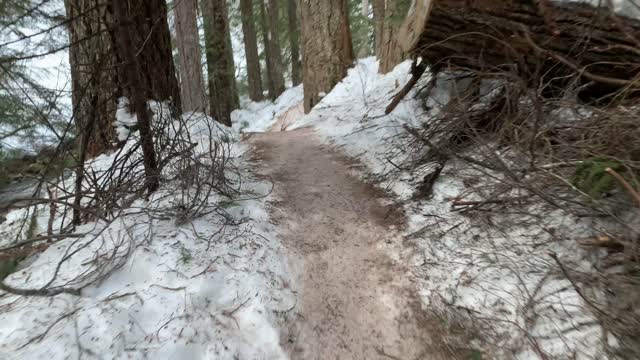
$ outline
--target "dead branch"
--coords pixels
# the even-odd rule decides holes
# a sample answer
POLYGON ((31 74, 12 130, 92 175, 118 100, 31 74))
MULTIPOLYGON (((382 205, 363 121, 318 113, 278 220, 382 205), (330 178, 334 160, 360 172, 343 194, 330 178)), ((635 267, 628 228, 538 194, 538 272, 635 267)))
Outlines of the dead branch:
POLYGON ((390 114, 406 96, 416 84, 426 70, 428 65, 425 61, 421 61, 418 65, 415 59, 412 65, 411 72, 412 76, 405 86, 394 96, 390 104, 385 108, 385 114, 390 114))

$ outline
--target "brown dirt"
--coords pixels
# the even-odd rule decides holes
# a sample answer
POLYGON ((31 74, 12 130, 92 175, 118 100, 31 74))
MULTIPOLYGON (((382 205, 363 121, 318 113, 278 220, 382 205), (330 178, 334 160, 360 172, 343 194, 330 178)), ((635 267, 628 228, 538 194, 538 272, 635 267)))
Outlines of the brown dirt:
POLYGON ((319 142, 311 129, 300 129, 295 131, 253 134, 250 139, 254 146, 254 154, 264 171, 273 178, 277 199, 273 212, 283 242, 290 252, 293 265, 297 273, 298 305, 294 311, 298 314, 285 331, 284 342, 292 359, 448 359, 452 356, 444 356, 430 334, 430 323, 421 310, 411 282, 411 276, 407 268, 390 257, 402 247, 399 232, 405 221, 404 216, 395 205, 385 206, 382 202, 391 203, 382 192, 351 175, 355 164, 319 142))

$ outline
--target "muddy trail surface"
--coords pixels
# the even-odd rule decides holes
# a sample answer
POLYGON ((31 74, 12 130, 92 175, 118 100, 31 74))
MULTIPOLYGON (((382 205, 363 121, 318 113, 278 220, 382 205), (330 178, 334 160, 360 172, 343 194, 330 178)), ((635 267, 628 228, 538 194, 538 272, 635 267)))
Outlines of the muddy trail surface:
POLYGON ((328 146, 321 143, 310 128, 291 131, 252 134, 250 140, 254 147, 254 155, 263 173, 271 176, 277 201, 273 205, 273 218, 279 228, 279 234, 290 254, 296 275, 299 300, 289 325, 283 332, 283 343, 292 359, 451 359, 434 344, 430 322, 425 318, 411 284, 408 269, 392 259, 393 249, 401 246, 400 232, 406 220, 399 208, 391 203, 384 193, 353 176, 353 168, 357 165, 328 146))

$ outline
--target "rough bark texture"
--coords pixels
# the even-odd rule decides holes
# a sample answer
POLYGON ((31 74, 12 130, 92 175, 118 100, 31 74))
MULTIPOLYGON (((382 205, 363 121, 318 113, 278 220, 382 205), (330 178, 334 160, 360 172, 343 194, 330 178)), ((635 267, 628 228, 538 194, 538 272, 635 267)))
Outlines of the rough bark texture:
MULTIPOLYGON (((171 100, 174 106, 179 110, 181 105, 180 90, 177 78, 171 50, 172 49, 169 29, 167 21, 167 9, 165 0, 127 0, 125 8, 127 19, 132 25, 129 36, 137 65, 140 84, 136 85, 146 100, 154 99, 160 101, 171 100)), ((128 93, 126 97, 131 97, 128 93)))
POLYGON ((269 37, 269 33, 266 10, 263 0, 259 0, 260 23, 262 38, 264 55, 266 67, 265 81, 267 85, 268 95, 272 100, 277 97, 276 92, 275 84, 272 78, 273 68, 273 57, 271 54, 271 49, 269 37))
POLYGON ((255 21, 253 10, 253 0, 240 0, 241 19, 244 38, 244 43, 248 80, 249 98, 254 101, 259 101, 263 99, 263 93, 260 64, 257 43, 257 36, 254 23, 255 21))
POLYGON ((384 74, 390 71, 404 59, 404 52, 397 39, 400 26, 402 25, 402 11, 397 0, 374 0, 373 4, 374 14, 375 53, 379 61, 379 72, 384 74))
POLYGON ((201 54, 198 30, 197 25, 197 0, 181 0, 176 3, 175 11, 176 17, 175 23, 177 39, 177 43, 180 65, 180 82, 182 93, 182 107, 183 111, 206 111, 206 97, 204 91, 204 84, 201 61, 201 54))
POLYGON ((67 16, 71 20, 68 25, 71 46, 69 50, 69 57, 71 68, 73 114, 77 132, 80 138, 80 153, 90 158, 98 155, 112 148, 115 136, 113 124, 117 107, 117 98, 123 94, 119 84, 117 72, 115 66, 119 62, 114 51, 114 40, 110 31, 110 26, 113 17, 108 8, 106 0, 95 1, 89 0, 65 0, 67 16))
POLYGON ((302 82, 302 72, 300 60, 299 45, 299 34, 298 13, 296 4, 296 0, 287 0, 288 25, 291 60, 291 74, 293 87, 299 84, 302 82))
POLYGON ((380 56, 381 45, 383 37, 384 22, 385 14, 385 0, 372 0, 373 17, 374 41, 374 53, 379 60, 380 56))
POLYGON ((269 51, 265 54, 271 59, 266 63, 272 65, 268 67, 268 73, 273 90, 273 94, 270 90, 270 97, 274 99, 284 92, 285 88, 283 65, 280 47, 280 35, 278 27, 279 23, 279 9, 277 0, 259 0, 264 1, 265 25, 265 48, 269 47, 269 51))
POLYGON ((227 20, 227 30, 224 34, 226 43, 225 51, 226 49, 227 62, 229 65, 229 72, 232 78, 231 85, 231 90, 233 98, 232 109, 234 110, 240 108, 239 95, 236 80, 236 72, 235 63, 230 31, 229 18, 227 6, 224 6, 224 16, 227 20))
POLYGON ((515 71, 526 80, 554 84, 577 76, 586 81, 597 84, 586 90, 588 97, 602 95, 621 88, 639 88, 633 80, 639 75, 640 55, 637 42, 640 37, 640 22, 621 16, 616 16, 605 9, 577 3, 483 0, 443 0, 427 1, 421 0, 402 26, 400 40, 404 48, 414 56, 421 56, 431 64, 443 64, 480 71, 494 72, 500 69, 515 71))
POLYGON ((320 101, 323 93, 328 93, 340 81, 346 76, 347 70, 352 64, 354 59, 349 25, 347 0, 299 0, 299 7, 301 23, 304 95, 304 107, 306 114, 320 101))
POLYGON ((117 52, 122 62, 119 66, 123 79, 127 85, 131 106, 137 117, 137 123, 140 134, 140 140, 143 153, 143 163, 145 171, 145 183, 147 191, 151 193, 158 189, 159 184, 157 160, 153 142, 153 135, 151 127, 151 115, 147 105, 148 99, 164 100, 173 96, 179 102, 179 93, 175 94, 178 88, 173 64, 168 25, 166 21, 166 3, 162 0, 111 0, 117 22, 117 52), (147 45, 143 40, 149 36, 154 37, 149 39, 160 42, 153 47, 147 45), (167 88, 161 88, 149 82, 156 77, 167 88), (166 71, 163 74, 157 71, 166 71), (153 33, 147 32, 153 29, 153 33))
POLYGON ((205 0, 202 4, 205 29, 206 56, 207 60, 210 112, 215 119, 226 126, 231 126, 231 113, 236 106, 236 94, 234 67, 232 59, 229 55, 230 52, 229 27, 225 0, 205 0))

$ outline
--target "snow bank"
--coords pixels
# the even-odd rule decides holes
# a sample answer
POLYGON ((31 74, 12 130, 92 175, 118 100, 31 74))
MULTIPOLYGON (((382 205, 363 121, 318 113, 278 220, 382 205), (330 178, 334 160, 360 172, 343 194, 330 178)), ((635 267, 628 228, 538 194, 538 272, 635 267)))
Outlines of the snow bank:
MULTIPOLYGON (((409 78, 410 63, 405 61, 388 74, 380 76, 375 58, 358 61, 348 74, 311 112, 292 127, 313 126, 326 141, 364 164, 367 170, 361 176, 389 190, 404 204, 409 222, 405 243, 416 247, 402 260, 410 264, 417 277, 417 286, 425 309, 438 318, 449 331, 466 334, 468 341, 461 344, 449 339, 451 348, 475 349, 488 358, 538 359, 542 357, 553 358, 604 358, 604 347, 615 344, 615 339, 603 332, 598 320, 547 254, 552 251, 573 270, 587 272, 594 271, 594 256, 579 248, 574 239, 592 235, 591 229, 595 224, 571 217, 562 211, 542 209, 540 204, 532 204, 516 214, 478 214, 479 218, 452 211, 451 200, 463 196, 468 189, 463 180, 464 176, 481 180, 488 177, 451 160, 434 186, 432 198, 425 200, 414 200, 415 189, 430 169, 404 169, 397 167, 409 156, 403 147, 404 125, 412 126, 429 121, 430 116, 412 91, 391 115, 384 115, 384 110, 391 98, 409 78), (483 226, 485 218, 498 226, 490 228, 483 226), (527 215, 543 213, 547 214, 541 218, 527 215)), ((438 82, 427 105, 445 104, 450 96, 452 82, 438 82)))
POLYGON ((410 61, 398 65, 391 73, 384 75, 378 74, 378 64, 374 57, 370 57, 357 62, 356 66, 348 71, 347 77, 322 99, 310 113, 291 126, 291 129, 307 126, 312 126, 330 142, 352 157, 361 161, 376 178, 371 180, 379 180, 382 186, 394 192, 403 199, 409 198, 414 192, 413 177, 408 176, 390 178, 386 175, 396 167, 389 161, 387 151, 396 137, 404 132, 402 126, 406 124, 411 125, 417 124, 424 112, 420 107, 418 101, 409 96, 389 115, 384 115, 384 110, 391 98, 409 79, 410 61))
POLYGON ((303 101, 303 87, 300 85, 288 89, 273 102, 269 101, 255 102, 249 102, 245 108, 234 111, 231 116, 234 129, 240 132, 267 132, 275 123, 279 116, 298 104, 303 101))
MULTIPOLYGON (((232 148, 233 165, 237 171, 230 175, 235 182, 243 182, 242 195, 238 198, 214 196, 210 202, 224 205, 221 211, 213 212, 178 226, 175 219, 156 215, 161 211, 174 206, 180 193, 173 182, 166 183, 149 201, 137 200, 112 222, 93 222, 77 228, 77 233, 86 235, 55 242, 40 255, 26 262, 28 266, 3 280, 9 286, 28 289, 51 288, 83 288, 79 295, 64 293, 51 297, 29 297, 0 293, 0 359, 126 358, 137 359, 281 359, 287 357, 280 345, 278 328, 279 314, 293 307, 296 302, 285 252, 276 237, 265 207, 265 198, 270 192, 272 185, 256 178, 249 172, 245 146, 238 142, 237 131, 227 132, 218 128, 212 140, 228 142, 232 148), (239 223, 230 223, 229 218, 239 223)), ((204 154, 208 151, 209 133, 202 114, 185 114, 191 139, 199 143, 198 150, 204 154)), ((0 233, 15 232, 20 219, 28 215, 26 210, 17 210, 7 214, 8 221, 0 225, 0 233)), ((101 156, 87 163, 94 172, 105 171, 113 162, 115 154, 101 156)), ((43 231, 46 226, 46 209, 42 209, 36 231, 43 231)), ((127 124, 135 123, 135 117, 122 113, 117 120, 127 124)), ((155 104, 154 113, 158 113, 159 104, 155 104)), ((130 140, 137 134, 126 134, 130 140)), ((185 129, 166 129, 170 132, 185 129)))

